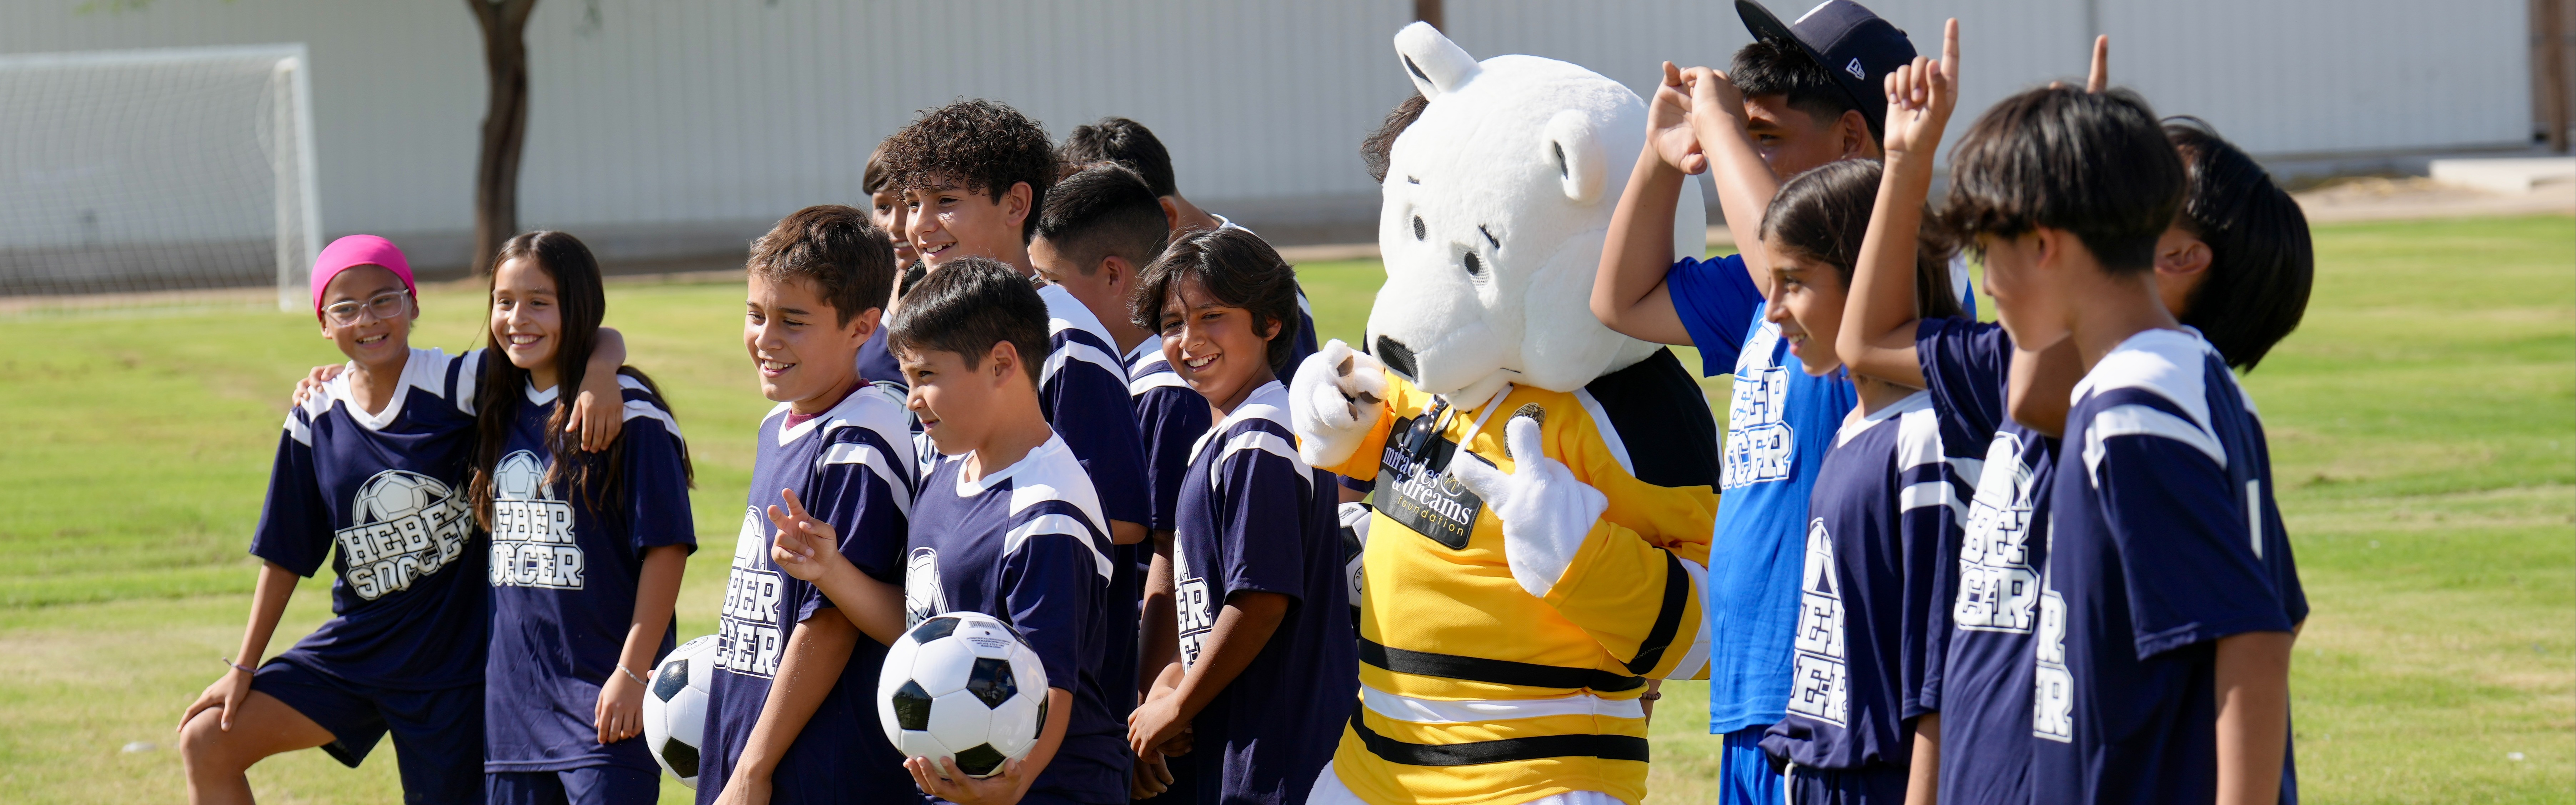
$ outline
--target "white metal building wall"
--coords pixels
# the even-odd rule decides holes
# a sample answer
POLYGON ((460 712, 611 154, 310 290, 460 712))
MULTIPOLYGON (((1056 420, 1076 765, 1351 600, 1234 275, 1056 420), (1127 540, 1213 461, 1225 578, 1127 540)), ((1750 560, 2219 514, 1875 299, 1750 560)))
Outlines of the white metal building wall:
MULTIPOLYGON (((1373 191, 1355 155, 1356 143, 1408 89, 1388 45, 1412 9, 1406 0, 1263 2, 968 0, 917 2, 798 0, 600 0, 595 24, 579 0, 545 0, 530 27, 533 111, 522 173, 522 217, 529 226, 679 231, 700 223, 728 232, 814 202, 853 202, 868 148, 920 110, 963 95, 997 98, 1029 112, 1057 134, 1105 114, 1124 114, 1151 125, 1172 149, 1184 191, 1223 210, 1355 205, 1373 191)), ((2523 7, 2512 0, 2454 0, 2433 16, 2393 0, 1881 0, 1870 4, 1933 51, 1944 15, 1963 19, 1970 113, 2020 87, 2083 74, 2090 19, 2114 36, 2114 81, 2143 90, 2164 114, 2200 114, 2253 152, 2269 154, 2457 147, 2525 141, 2530 122, 2523 7)), ((459 234, 466 228, 482 92, 479 34, 456 0, 160 0, 140 11, 76 14, 77 0, 9 0, 0 53, 303 41, 311 46, 324 230, 459 234)), ((1479 58, 1515 51, 1568 59, 1649 91, 1660 61, 1720 64, 1748 38, 1724 0, 1450 0, 1445 13, 1452 36, 1479 58)), ((1805 0, 1773 3, 1788 18, 1804 11, 1805 0)))

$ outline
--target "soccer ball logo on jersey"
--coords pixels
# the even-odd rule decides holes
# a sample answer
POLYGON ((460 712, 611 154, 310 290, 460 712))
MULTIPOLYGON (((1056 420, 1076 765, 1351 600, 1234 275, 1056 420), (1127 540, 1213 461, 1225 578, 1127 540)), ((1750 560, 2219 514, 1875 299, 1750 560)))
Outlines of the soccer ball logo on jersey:
POLYGON ((468 516, 462 500, 446 484, 428 476, 401 470, 384 470, 361 484, 349 506, 352 525, 334 532, 347 568, 342 580, 364 600, 374 600, 386 594, 407 589, 464 555, 468 516))
POLYGON ((1801 607, 1794 637, 1792 691, 1787 707, 1788 711, 1838 726, 1847 726, 1849 705, 1846 680, 1845 608, 1839 594, 1839 580, 1834 567, 1834 548, 1822 518, 1816 518, 1808 530, 1801 590, 1801 607))
POLYGON ((1722 453, 1721 490, 1789 478, 1795 450, 1795 430, 1783 421, 1791 369, 1779 366, 1762 367, 1758 364, 1773 357, 1781 340, 1777 326, 1765 321, 1741 351, 1730 401, 1728 429, 1722 453))
POLYGON ((927 547, 920 547, 912 550, 907 558, 904 591, 906 628, 950 611, 939 576, 937 550, 927 547))
POLYGON ((720 614, 715 666, 735 673, 763 677, 774 677, 783 646, 780 612, 783 592, 780 573, 766 569, 769 547, 766 521, 757 508, 747 508, 728 577, 728 585, 720 614))
POLYGON ((2013 434, 2002 433, 1991 443, 1963 531, 1958 563, 1959 581, 1952 616, 1957 629, 2028 634, 2033 627, 2038 598, 2038 574, 2032 566, 2027 544, 2032 519, 2034 471, 2020 461, 2021 440, 2013 434))
POLYGON ((579 590, 583 588, 584 554, 574 542, 572 505, 558 500, 545 481, 546 469, 532 451, 520 450, 506 455, 494 471, 489 576, 492 586, 513 586, 579 590))

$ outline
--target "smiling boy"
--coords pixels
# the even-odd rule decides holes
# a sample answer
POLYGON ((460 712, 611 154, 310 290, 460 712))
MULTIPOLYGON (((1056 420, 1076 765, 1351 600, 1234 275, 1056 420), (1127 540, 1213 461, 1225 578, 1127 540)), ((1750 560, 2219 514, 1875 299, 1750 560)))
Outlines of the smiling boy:
MULTIPOLYGON (((909 240, 932 273, 963 258, 978 257, 998 262, 1025 278, 1038 278, 1028 245, 1058 166, 1048 135, 1038 123, 1006 105, 974 98, 930 110, 889 138, 881 148, 895 182, 904 192, 909 240)), ((1038 375, 1041 410, 1088 472, 1116 544, 1135 544, 1147 540, 1148 507, 1142 460, 1125 373, 1115 341, 1098 315, 1062 287, 1049 284, 1037 287, 1048 316, 1050 351, 1038 375)))
POLYGON ((881 728, 871 698, 887 645, 899 634, 899 625, 870 611, 892 612, 903 573, 902 548, 913 485, 911 440, 899 393, 861 380, 853 367, 857 352, 875 330, 894 280, 893 249, 862 209, 817 205, 791 215, 752 245, 743 338, 764 396, 779 403, 760 423, 751 488, 721 611, 697 802, 733 805, 842 801, 853 792, 905 792, 912 784, 881 728), (776 509, 829 524, 839 554, 877 582, 875 606, 847 613, 811 583, 782 572, 771 551, 778 534, 776 509))
POLYGON ((991 779, 968 779, 945 759, 912 758, 904 762, 919 790, 958 804, 1125 802, 1130 755, 1106 694, 1117 689, 1101 682, 1108 629, 1133 625, 1108 623, 1103 604, 1112 572, 1108 534, 1086 471, 1040 410, 1039 366, 1049 355, 1046 306, 1015 271, 994 260, 967 258, 950 262, 923 280, 893 323, 889 341, 911 384, 907 404, 940 454, 923 478, 908 537, 903 595, 906 625, 955 610, 986 613, 1010 624, 1043 664, 1049 686, 1037 744, 991 779))

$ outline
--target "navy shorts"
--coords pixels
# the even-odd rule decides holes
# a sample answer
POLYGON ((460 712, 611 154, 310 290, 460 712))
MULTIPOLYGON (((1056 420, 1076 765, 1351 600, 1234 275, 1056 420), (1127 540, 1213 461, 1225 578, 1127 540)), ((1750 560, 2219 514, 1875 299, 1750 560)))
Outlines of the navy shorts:
POLYGON ((652 803, 659 800, 660 769, 645 771, 623 766, 595 765, 556 771, 526 772, 490 772, 486 774, 486 794, 489 805, 623 805, 627 803, 652 803))
POLYGON ((1909 780, 1909 768, 1890 764, 1884 764, 1844 770, 1789 766, 1783 779, 1787 805, 1901 805, 1905 801, 1909 780))
POLYGON ((479 683, 438 690, 410 691, 357 686, 280 658, 261 667, 254 675, 252 689, 270 695, 329 731, 335 739, 320 748, 342 764, 355 769, 389 731, 393 737, 406 804, 483 803, 483 686, 479 683))

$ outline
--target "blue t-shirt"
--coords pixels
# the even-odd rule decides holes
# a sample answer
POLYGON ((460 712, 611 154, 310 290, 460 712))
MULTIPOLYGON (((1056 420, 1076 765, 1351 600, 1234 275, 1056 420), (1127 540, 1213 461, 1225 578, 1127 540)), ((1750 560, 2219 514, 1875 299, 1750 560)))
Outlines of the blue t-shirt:
MULTIPOLYGON (((834 604, 815 587, 780 570, 770 556, 776 529, 765 512, 770 506, 786 507, 782 489, 794 489, 810 514, 835 528, 841 553, 869 577, 895 585, 905 578, 902 554, 915 485, 908 424, 901 393, 884 386, 863 385, 830 409, 790 426, 788 405, 774 407, 758 429, 753 477, 720 612, 715 676, 708 705, 697 801, 703 805, 716 800, 757 723, 785 651, 799 624, 834 604)), ((773 789, 783 801, 843 796, 852 791, 917 791, 879 723, 873 697, 887 647, 862 634, 834 685, 786 751, 772 776, 773 789)))
POLYGON ((1309 468, 1297 455, 1285 387, 1275 380, 1254 391, 1228 418, 1197 442, 1181 494, 1173 562, 1182 660, 1194 666, 1225 602, 1237 591, 1286 595, 1293 603, 1254 660, 1193 719, 1194 750, 1178 760, 1197 766, 1198 801, 1274 805, 1299 805, 1336 748, 1348 713, 1331 705, 1357 696, 1356 636, 1352 631, 1338 517, 1338 493, 1329 474, 1309 468))
MULTIPOLYGON (((2054 486, 2051 543, 2036 644, 2032 791, 2036 802, 2207 802, 2216 794, 2214 656, 2218 639, 2251 632, 2290 632, 2309 612, 2273 493, 2265 436, 2249 401, 2219 354, 2195 333, 2154 328, 2131 337, 2102 358, 2075 388, 2054 486)), ((2295 798, 2285 763, 2284 802, 2295 798)))
POLYGON ((1911 720, 1931 710, 1920 699, 1940 655, 1942 632, 1934 629, 1943 600, 1939 563, 1956 521, 1951 508, 1957 497, 1943 451, 1939 420, 1928 395, 1918 392, 1866 416, 1854 416, 1838 432, 1835 446, 1822 460, 1810 508, 1800 586, 1800 608, 1791 653, 1794 675, 1785 718, 1769 728, 1760 745, 1774 758, 1816 769, 1858 771, 1909 765, 1912 751, 1911 720))
MULTIPOLYGON (((650 772, 657 768, 641 740, 598 744, 594 713, 601 687, 615 675, 635 607, 646 550, 668 544, 695 547, 681 434, 665 405, 634 377, 620 376, 625 422, 617 445, 622 499, 598 501, 611 507, 602 513, 587 496, 546 480, 554 464, 548 422, 557 405, 557 391, 526 388, 493 473, 490 534, 491 636, 486 672, 484 757, 486 772, 540 772, 610 764, 650 772)), ((594 480, 607 473, 606 458, 584 453, 594 480)), ((675 635, 667 629, 653 656, 655 663, 675 645, 675 635)))
POLYGON ((1103 615, 1113 568, 1110 539, 1087 473, 1059 435, 1012 464, 971 481, 963 478, 964 456, 940 456, 923 480, 907 543, 905 589, 907 625, 953 610, 981 612, 1011 624, 1044 665, 1049 687, 1068 691, 1074 706, 1062 745, 1030 789, 1083 803, 1126 803, 1131 762, 1124 721, 1113 714, 1101 675, 1111 628, 1133 631, 1134 618, 1111 624, 1103 615))
POLYGON ((1059 285, 1045 284, 1037 288, 1048 309, 1051 349, 1041 369, 1039 386, 1042 412, 1089 475, 1106 519, 1144 524, 1149 521, 1148 495, 1144 483, 1145 468, 1125 367, 1106 329, 1086 306, 1059 285))
POLYGON ((465 498, 468 462, 475 445, 474 397, 484 351, 477 350, 452 358, 436 349, 411 349, 394 396, 380 413, 369 415, 351 399, 346 373, 287 414, 263 510, 248 552, 301 576, 313 576, 327 559, 334 571, 331 618, 280 657, 357 686, 407 690, 431 690, 482 684, 488 624, 485 592, 473 578, 483 575, 487 556, 465 498))
POLYGON ((2013 346, 2000 325, 1956 318, 1924 319, 1918 326, 1916 349, 1928 392, 1941 419, 1944 439, 1974 439, 1986 446, 1981 460, 1952 459, 1961 478, 1974 480, 1966 517, 1947 570, 1951 591, 1944 615, 1949 631, 1941 675, 1923 695, 1928 707, 1941 712, 1940 798, 1956 802, 2029 802, 2032 635, 2038 616, 2040 570, 2046 563, 2047 506, 2058 440, 2007 419, 2006 392, 2013 346))
POLYGON ((1798 616, 1808 504, 1820 463, 1843 417, 1856 403, 1850 384, 1839 371, 1827 377, 1807 376, 1774 325, 1763 320, 1763 296, 1747 276, 1740 255, 1705 260, 1681 259, 1667 274, 1666 283, 1678 315, 1702 355, 1704 376, 1732 370, 1734 380, 1721 461, 1721 495, 1709 565, 1708 592, 1704 607, 1711 637, 1710 674, 1711 731, 1724 734, 1781 720, 1790 691, 1792 633, 1798 616))

